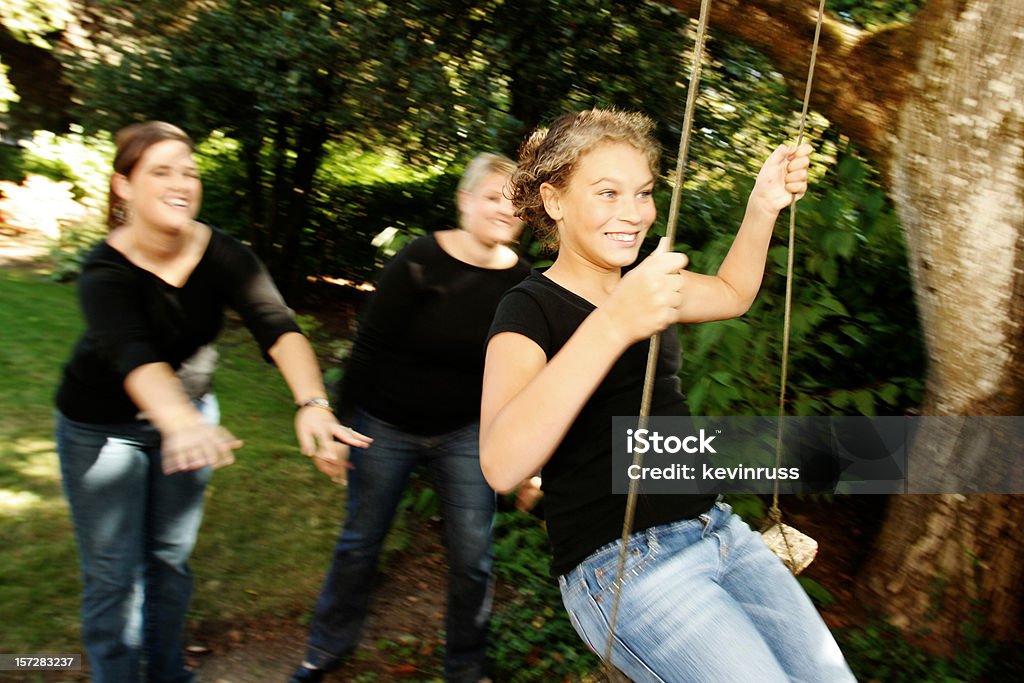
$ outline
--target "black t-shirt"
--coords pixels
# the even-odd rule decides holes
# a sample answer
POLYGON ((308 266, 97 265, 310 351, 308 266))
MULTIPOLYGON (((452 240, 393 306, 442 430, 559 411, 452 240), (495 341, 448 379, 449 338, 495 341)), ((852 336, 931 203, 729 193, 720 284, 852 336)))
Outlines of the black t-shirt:
MULTIPOLYGON (((551 570, 556 577, 573 569, 593 551, 621 537, 627 495, 612 495, 612 417, 638 415, 650 341, 645 340, 630 346, 616 362, 585 405, 542 472, 545 516, 553 554, 551 570)), ((519 333, 539 344, 550 362, 595 307, 583 298, 553 282, 537 271, 505 295, 498 307, 489 336, 505 332, 519 333)), ((674 325, 662 333, 651 410, 653 416, 687 415, 687 410, 677 374, 680 367, 681 349, 674 325)), ((645 495, 638 497, 634 527, 635 531, 700 515, 714 504, 714 495, 645 495)))
POLYGON ((463 262, 444 251, 432 234, 415 239, 394 257, 385 268, 361 325, 341 389, 341 406, 347 413, 354 405, 407 432, 425 435, 445 433, 479 420, 485 338, 501 294, 530 274, 529 266, 521 260, 511 268, 498 270, 483 268, 463 262))
POLYGON ((124 390, 124 379, 133 370, 147 363, 166 362, 176 370, 203 346, 213 341, 221 330, 227 306, 238 312, 265 354, 285 332, 301 332, 268 273, 254 253, 235 238, 213 228, 208 246, 193 272, 181 287, 173 286, 132 262, 104 241, 96 246, 84 262, 77 289, 86 327, 65 367, 56 398, 57 407, 66 417, 80 422, 104 424, 134 422, 139 410, 124 390))

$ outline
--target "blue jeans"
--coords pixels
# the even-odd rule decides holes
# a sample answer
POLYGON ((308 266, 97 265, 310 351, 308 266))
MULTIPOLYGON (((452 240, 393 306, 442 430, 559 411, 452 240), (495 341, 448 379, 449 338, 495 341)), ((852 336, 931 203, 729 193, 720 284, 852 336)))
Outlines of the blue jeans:
MULTIPOLYGON (((128 683, 140 680, 145 658, 145 679, 153 683, 184 683, 195 679, 185 667, 183 655, 183 634, 193 580, 187 564, 201 521, 204 489, 211 472, 209 468, 166 476, 161 470, 160 435, 150 423, 141 421, 124 424, 92 424, 73 421, 58 413, 56 434, 65 494, 69 502, 80 558, 83 587, 82 606, 82 636, 94 683, 128 683)), ((208 395, 196 402, 206 420, 214 423, 220 418, 216 397, 208 395)))
POLYGON ((307 644, 306 661, 319 669, 334 670, 356 647, 367 613, 381 545, 391 526, 399 502, 413 468, 422 460, 429 465, 442 506, 449 568, 446 627, 445 681, 476 683, 484 674, 488 622, 490 617, 493 583, 491 579, 491 538, 495 509, 495 495, 483 477, 479 462, 479 427, 473 424, 445 434, 430 436, 409 434, 362 412, 352 427, 375 440, 367 449, 352 449, 346 518, 335 548, 332 565, 326 577, 316 605, 307 644))
MULTIPOLYGON (((756 534, 723 503, 716 504, 707 514, 636 533, 630 537, 611 662, 637 683, 729 683, 755 681, 759 683, 843 683, 855 680, 836 642, 798 582, 756 534)), ((565 606, 578 633, 603 658, 609 636, 608 627, 621 540, 599 549, 559 580, 565 606)))

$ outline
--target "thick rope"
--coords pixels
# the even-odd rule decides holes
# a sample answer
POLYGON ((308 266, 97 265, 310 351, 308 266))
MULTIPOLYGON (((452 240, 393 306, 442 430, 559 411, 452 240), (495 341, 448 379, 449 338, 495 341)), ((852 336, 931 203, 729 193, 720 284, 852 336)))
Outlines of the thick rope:
MULTIPOLYGON (((675 177, 666 231, 666 240, 670 248, 674 244, 682 189, 701 71, 710 0, 702 0, 693 52, 690 78, 677 158, 675 177)), ((604 661, 610 678, 615 679, 612 673, 611 657, 613 648, 615 628, 617 622, 628 542, 633 527, 638 489, 638 481, 630 480, 621 539, 621 545, 616 574, 616 582, 609 620, 609 635, 604 654, 604 661)), ((647 428, 653 392, 653 387, 660 346, 660 335, 654 334, 650 339, 650 343, 641 403, 638 430, 647 428)), ((634 453, 634 465, 641 465, 644 457, 641 453, 634 453)))
MULTIPOLYGON (((710 0, 702 0, 692 60, 692 68, 677 159, 675 184, 673 188, 666 232, 667 241, 670 246, 674 244, 679 210, 680 199, 692 128, 694 110, 701 69, 710 0)), ((603 659, 609 679, 617 680, 622 676, 614 672, 611 661, 629 538, 632 532, 639 483, 631 479, 629 487, 614 589, 614 596, 609 619, 609 635, 603 659)), ((777 433, 776 456, 777 466, 781 466, 782 429, 787 378, 794 260, 796 201, 795 195, 790 204, 790 219, 779 404, 779 424, 777 433)), ((657 362, 660 348, 660 336, 656 334, 651 336, 638 423, 638 430, 648 427, 657 362)), ((805 132, 818 45, 824 16, 825 0, 820 1, 796 145, 801 146, 805 132)), ((782 519, 778 502, 778 480, 775 480, 771 517, 777 524, 782 519)), ((643 453, 634 453, 633 465, 642 465, 643 453)), ((782 537, 788 548, 788 540, 783 532, 782 537)))
MULTIPOLYGON (((794 267, 796 220, 796 196, 794 195, 790 204, 786 284, 783 329, 783 339, 781 363, 776 450, 776 468, 781 468, 785 403, 787 385, 794 267)), ((796 144, 797 148, 802 144, 805 132, 817 52, 825 7, 825 0, 820 0, 803 101, 796 144)), ((777 524, 781 524, 781 511, 779 505, 779 480, 775 478, 773 488, 772 506, 769 513, 771 520, 777 524)), ((783 527, 780 531, 789 551, 789 543, 783 527)))

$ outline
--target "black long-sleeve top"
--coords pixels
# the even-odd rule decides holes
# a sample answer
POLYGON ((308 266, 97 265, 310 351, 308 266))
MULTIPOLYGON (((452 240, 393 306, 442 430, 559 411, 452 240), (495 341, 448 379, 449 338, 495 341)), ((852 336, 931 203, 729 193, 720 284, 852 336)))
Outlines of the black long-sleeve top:
POLYGON ((186 359, 217 337, 223 326, 225 309, 229 307, 238 312, 268 359, 267 352, 282 334, 301 331, 267 271, 252 251, 236 239, 214 228, 208 246, 193 272, 181 287, 172 286, 152 273, 132 263, 124 255, 103 241, 86 258, 78 284, 78 295, 86 326, 66 365, 55 401, 62 414, 75 421, 104 424, 134 422, 139 410, 124 390, 124 380, 131 371, 147 363, 166 362, 176 371, 186 359))
POLYGON ((384 269, 361 325, 341 390, 342 412, 349 413, 354 406, 407 432, 424 435, 445 433, 479 420, 485 338, 501 295, 529 274, 530 268, 523 260, 506 270, 487 269, 466 263, 444 252, 432 234, 415 239, 394 257, 384 269))

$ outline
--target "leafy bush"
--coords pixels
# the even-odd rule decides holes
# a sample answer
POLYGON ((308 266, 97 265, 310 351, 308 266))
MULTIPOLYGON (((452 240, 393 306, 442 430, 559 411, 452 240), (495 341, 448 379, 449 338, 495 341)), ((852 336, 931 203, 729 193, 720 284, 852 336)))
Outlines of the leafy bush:
POLYGON ((490 645, 493 672, 499 680, 520 683, 542 680, 568 680, 570 676, 596 671, 601 666, 598 658, 589 652, 573 628, 564 609, 557 583, 548 572, 550 557, 547 538, 539 519, 517 511, 499 512, 495 530, 495 570, 499 584, 499 591, 509 591, 499 603, 491 622, 492 632, 502 634, 502 638, 492 638, 490 645))
POLYGON ((387 251, 379 252, 374 239, 389 228, 404 238, 457 225, 454 197, 458 174, 440 174, 423 178, 395 181, 326 178, 319 184, 313 198, 313 214, 304 236, 302 253, 307 264, 304 272, 362 280, 373 280, 377 268, 386 260, 387 251))
MULTIPOLYGON (((921 402, 924 355, 903 241, 896 216, 871 170, 853 149, 825 141, 825 155, 831 146, 837 159, 798 205, 797 230, 787 401, 787 413, 801 415, 848 414, 900 414, 921 402)), ((741 318, 686 327, 681 331, 684 351, 682 375, 692 413, 709 415, 770 414, 776 410, 780 373, 787 250, 785 240, 787 215, 781 217, 776 246, 771 247, 764 284, 751 310, 741 318)), ((713 273, 729 248, 743 208, 732 200, 733 195, 746 196, 750 181, 741 181, 738 187, 697 191, 684 207, 681 250, 688 252, 694 271, 713 273)))
MULTIPOLYGON (((455 192, 461 169, 411 168, 392 152, 368 152, 332 143, 318 172, 311 203, 311 215, 302 235, 299 256, 301 263, 299 271, 308 275, 340 277, 356 280, 372 280, 380 266, 411 237, 438 229, 454 227, 456 221, 455 192)), ((246 178, 237 143, 215 132, 197 148, 204 184, 203 219, 244 239, 256 243, 252 221, 260 219, 246 203, 246 178)))
POLYGON ((72 184, 72 197, 90 210, 99 211, 105 210, 113 149, 113 144, 108 134, 85 135, 79 127, 73 125, 71 133, 59 135, 46 131, 37 131, 30 140, 21 142, 17 150, 9 150, 3 154, 0 169, 3 178, 20 183, 28 173, 43 176, 55 181, 66 181, 72 184))
POLYGON ((63 282, 74 280, 80 272, 83 261, 90 251, 107 233, 105 218, 94 214, 84 220, 74 223, 61 231, 60 235, 52 242, 48 257, 51 264, 50 276, 54 281, 63 282))

